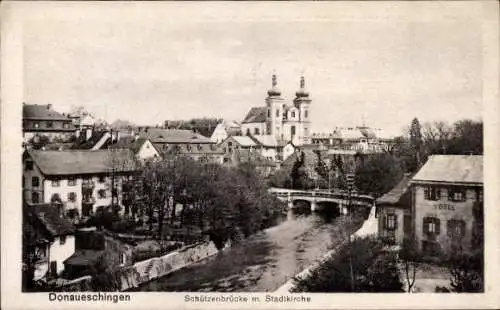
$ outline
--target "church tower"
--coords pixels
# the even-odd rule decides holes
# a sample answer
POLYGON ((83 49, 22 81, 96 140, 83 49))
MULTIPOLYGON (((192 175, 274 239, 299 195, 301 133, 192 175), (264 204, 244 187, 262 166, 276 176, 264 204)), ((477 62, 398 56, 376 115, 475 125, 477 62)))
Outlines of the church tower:
POLYGON ((296 92, 296 96, 294 100, 294 105, 299 111, 299 115, 300 119, 297 130, 296 140, 299 145, 308 144, 310 143, 310 132, 311 128, 310 113, 310 108, 311 100, 309 96, 309 92, 305 89, 305 80, 303 75, 300 80, 300 89, 296 92))
POLYGON ((268 91, 268 95, 266 99, 266 130, 265 134, 270 135, 274 135, 278 139, 282 138, 283 130, 283 118, 284 100, 281 96, 281 92, 277 86, 277 80, 276 75, 272 75, 272 88, 268 91))

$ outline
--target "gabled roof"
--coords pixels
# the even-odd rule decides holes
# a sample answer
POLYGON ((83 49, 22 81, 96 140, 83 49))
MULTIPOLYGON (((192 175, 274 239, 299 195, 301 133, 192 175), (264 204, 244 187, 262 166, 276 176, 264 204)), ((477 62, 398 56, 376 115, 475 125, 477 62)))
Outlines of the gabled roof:
POLYGON ((432 155, 412 179, 412 182, 419 183, 431 182, 443 183, 466 183, 483 184, 483 155, 432 155))
POLYGON ((213 143, 210 139, 200 134, 194 132, 190 130, 173 129, 155 128, 148 128, 140 131, 138 136, 149 139, 153 143, 213 143))
POLYGON ((60 215, 57 206, 50 204, 36 204, 34 205, 27 205, 28 212, 32 214, 37 221, 43 226, 51 237, 54 237, 67 235, 74 234, 75 230, 75 226, 67 219, 61 216, 60 215))
POLYGON ((266 107, 252 107, 246 116, 242 123, 261 123, 266 121, 266 117, 267 109, 266 107))
POLYGON ((257 146, 257 144, 254 140, 247 136, 231 136, 227 139, 234 139, 239 145, 244 146, 250 147, 253 146, 257 146))
POLYGON ((144 138, 138 137, 137 139, 133 137, 123 137, 125 138, 121 138, 116 142, 114 143, 109 145, 110 150, 111 149, 127 149, 131 150, 134 154, 137 154, 140 150, 143 145, 148 141, 150 141, 146 138, 144 138))
POLYGON ((69 117, 62 114, 52 109, 52 105, 43 105, 23 104, 23 119, 27 119, 50 120, 66 120, 70 121, 71 119, 69 117))
POLYGON ((284 140, 278 139, 273 135, 250 135, 247 137, 250 137, 256 142, 260 145, 268 147, 280 147, 285 145, 286 143, 284 140))
POLYGON ((408 189, 409 189, 411 179, 412 179, 410 174, 405 174, 398 184, 392 189, 388 192, 376 200, 376 205, 395 205, 400 204, 403 206, 408 206, 408 201, 405 201, 406 205, 403 202, 403 198, 409 193, 408 189))
POLYGON ((98 174, 105 173, 109 173, 114 166, 116 172, 129 172, 135 170, 134 154, 129 150, 98 150, 94 151, 76 150, 50 151, 36 150, 28 150, 27 152, 44 175, 50 176, 65 175, 98 174))
POLYGON ((106 131, 94 131, 89 139, 85 141, 80 141, 79 143, 75 143, 72 149, 90 150, 91 149, 109 132, 106 131))

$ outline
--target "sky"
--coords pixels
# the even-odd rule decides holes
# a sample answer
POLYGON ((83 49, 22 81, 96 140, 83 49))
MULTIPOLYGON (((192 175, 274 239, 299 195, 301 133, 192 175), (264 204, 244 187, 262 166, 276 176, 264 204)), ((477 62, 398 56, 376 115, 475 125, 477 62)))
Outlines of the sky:
POLYGON ((312 101, 311 108, 312 130, 318 132, 329 132, 336 126, 353 126, 365 124, 397 134, 416 116, 423 122, 438 120, 450 122, 464 118, 480 119, 482 111, 482 50, 480 9, 467 3, 383 2, 255 3, 183 3, 165 2, 115 4, 101 2, 92 4, 59 4, 45 7, 25 17, 23 42, 24 72, 24 101, 33 104, 52 104, 57 111, 68 112, 75 106, 82 106, 96 116, 111 122, 117 119, 127 119, 139 125, 161 124, 164 120, 186 119, 196 117, 218 117, 241 121, 252 106, 263 106, 274 73, 284 98, 290 103, 299 87, 300 76, 304 75, 312 101))

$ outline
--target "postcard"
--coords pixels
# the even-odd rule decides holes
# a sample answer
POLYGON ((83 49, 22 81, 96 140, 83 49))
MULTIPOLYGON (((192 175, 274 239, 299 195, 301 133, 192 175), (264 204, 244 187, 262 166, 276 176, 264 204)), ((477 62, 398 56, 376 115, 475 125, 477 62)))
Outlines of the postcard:
POLYGON ((38 2, 25 1, 2 3, 1 181, 2 187, 2 309, 227 309, 498 308, 498 297, 498 143, 498 3, 490 1, 290 2, 38 2))

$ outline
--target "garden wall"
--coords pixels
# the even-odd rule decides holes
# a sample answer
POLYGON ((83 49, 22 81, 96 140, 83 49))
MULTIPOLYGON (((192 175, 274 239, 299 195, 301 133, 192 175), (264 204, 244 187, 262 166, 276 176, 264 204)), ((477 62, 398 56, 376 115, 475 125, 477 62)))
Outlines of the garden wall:
POLYGON ((199 244, 191 245, 163 256, 153 258, 135 263, 133 266, 121 270, 119 277, 122 291, 137 287, 142 284, 152 280, 166 275, 172 272, 197 262, 203 259, 218 253, 218 251, 212 241, 199 244))

